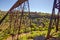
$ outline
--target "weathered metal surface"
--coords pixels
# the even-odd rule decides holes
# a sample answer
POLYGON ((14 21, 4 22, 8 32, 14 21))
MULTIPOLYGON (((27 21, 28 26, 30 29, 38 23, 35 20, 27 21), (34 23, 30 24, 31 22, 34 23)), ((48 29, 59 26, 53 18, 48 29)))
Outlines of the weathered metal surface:
POLYGON ((28 0, 18 0, 10 9, 4 17, 0 20, 0 25, 7 16, 9 12, 10 12, 15 8, 16 8, 26 1, 28 0))
POLYGON ((28 0, 18 0, 11 8, 9 11, 14 10, 12 9, 16 8, 26 1, 28 0))
POLYGON ((53 22, 53 18, 55 15, 55 9, 59 10, 58 11, 57 15, 54 20, 55 20, 56 32, 58 31, 59 20, 60 12, 60 0, 54 0, 53 9, 52 8, 52 13, 49 26, 48 29, 47 38, 51 37, 50 36, 50 34, 53 22))

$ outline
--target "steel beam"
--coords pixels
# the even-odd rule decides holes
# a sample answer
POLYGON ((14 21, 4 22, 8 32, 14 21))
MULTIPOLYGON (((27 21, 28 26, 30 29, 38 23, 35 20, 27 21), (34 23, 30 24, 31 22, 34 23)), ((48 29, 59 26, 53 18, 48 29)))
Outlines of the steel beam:
POLYGON ((9 12, 10 13, 14 8, 16 8, 22 4, 26 1, 28 0, 18 0, 10 9, 4 17, 0 20, 0 25, 2 23, 7 16, 9 12))

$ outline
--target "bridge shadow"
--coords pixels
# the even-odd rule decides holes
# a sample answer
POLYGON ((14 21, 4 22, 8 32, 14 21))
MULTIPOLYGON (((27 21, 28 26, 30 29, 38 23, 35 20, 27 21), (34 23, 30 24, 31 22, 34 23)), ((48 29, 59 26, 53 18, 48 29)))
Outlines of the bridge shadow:
POLYGON ((32 40, 45 40, 46 39, 45 36, 37 36, 32 40))
POLYGON ((43 36, 36 36, 33 40, 60 40, 60 37, 52 37, 48 39, 45 38, 47 37, 43 36))

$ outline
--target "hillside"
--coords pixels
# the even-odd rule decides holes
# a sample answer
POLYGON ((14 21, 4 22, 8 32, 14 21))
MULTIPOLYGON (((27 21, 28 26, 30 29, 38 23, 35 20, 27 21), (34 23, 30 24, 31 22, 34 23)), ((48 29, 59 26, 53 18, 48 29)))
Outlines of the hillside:
MULTIPOLYGON (((19 40, 21 39, 21 40, 33 40, 35 37, 38 37, 38 36, 45 36, 46 37, 47 34, 47 31, 48 31, 48 26, 49 26, 50 16, 52 15, 48 13, 41 13, 40 11, 38 14, 37 12, 30 12, 31 13, 31 17, 27 15, 27 12, 26 11, 24 17, 29 17, 29 19, 25 19, 23 18, 23 21, 19 32, 20 32, 19 40), (29 20, 31 19, 31 25, 29 25, 30 24, 29 20), (24 23, 26 23, 24 24, 24 23)), ((10 28, 9 15, 6 17, 6 19, 2 22, 2 24, 0 25, 0 34, 2 34, 0 35, 0 40, 9 40, 9 39, 12 39, 12 34, 16 36, 18 32, 18 30, 17 29, 19 28, 17 26, 11 26, 11 28, 10 28), (16 34, 16 35, 15 34, 16 34)), ((58 32, 57 33, 55 31, 56 28, 55 28, 55 24, 54 27, 52 27, 52 31, 51 34, 53 37, 60 37, 60 32, 58 32)), ((4 15, 6 15, 6 12, 3 11, 0 11, 0 20, 3 18, 4 15)), ((12 22, 12 24, 11 25, 14 25, 14 23, 12 22)), ((13 19, 13 21, 15 20, 13 19)), ((21 15, 21 14, 18 14, 21 15)), ((20 17, 20 16, 19 16, 20 17)), ((19 25, 20 26, 20 25, 19 25)), ((60 25, 59 25, 60 26, 60 25)), ((60 28, 59 28, 60 29, 60 28)))

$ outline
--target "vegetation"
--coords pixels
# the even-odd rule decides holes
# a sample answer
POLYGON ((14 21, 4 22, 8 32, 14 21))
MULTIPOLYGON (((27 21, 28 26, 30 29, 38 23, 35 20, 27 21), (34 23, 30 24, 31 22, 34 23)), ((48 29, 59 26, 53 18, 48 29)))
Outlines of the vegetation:
MULTIPOLYGON (((48 29, 50 18, 50 14, 46 13, 43 13, 39 12, 41 13, 32 12, 31 11, 31 15, 30 19, 32 19, 31 24, 30 26, 26 26, 22 24, 22 26, 20 30, 20 34, 19 39, 24 40, 32 39, 37 36, 45 36, 46 37, 48 29), (34 13, 34 15, 32 14, 34 13)), ((11 36, 12 33, 13 35, 13 29, 14 31, 14 34, 17 34, 18 30, 15 30, 14 29, 14 28, 13 25, 11 29, 10 30, 9 23, 9 16, 7 16, 7 17, 4 21, 0 26, 0 40, 5 40, 11 36)), ((56 34, 55 29, 56 29, 55 26, 51 29, 54 29, 51 31, 51 35, 55 37, 60 37, 60 33, 58 31, 56 34)), ((7 12, 4 12, 0 11, 0 21, 6 13, 7 12)), ((28 17, 27 14, 26 16, 28 17)), ((24 20, 25 20, 25 19, 24 18, 24 20)))

